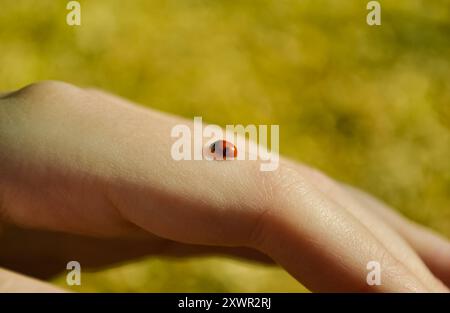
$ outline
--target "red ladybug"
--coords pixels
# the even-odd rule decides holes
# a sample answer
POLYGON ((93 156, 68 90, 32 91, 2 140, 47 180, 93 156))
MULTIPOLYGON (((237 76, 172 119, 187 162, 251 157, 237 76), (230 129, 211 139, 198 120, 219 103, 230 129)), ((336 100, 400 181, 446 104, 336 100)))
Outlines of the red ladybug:
POLYGON ((225 140, 219 140, 210 145, 209 149, 215 160, 224 160, 235 159, 237 156, 237 149, 235 145, 225 140))

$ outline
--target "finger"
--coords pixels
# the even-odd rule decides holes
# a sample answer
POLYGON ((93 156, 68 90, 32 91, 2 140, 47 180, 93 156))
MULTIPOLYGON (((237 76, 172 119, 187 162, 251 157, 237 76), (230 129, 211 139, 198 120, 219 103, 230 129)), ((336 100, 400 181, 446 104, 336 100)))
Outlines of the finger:
POLYGON ((358 198, 372 210, 380 216, 401 234, 416 251, 433 273, 447 285, 450 287, 450 242, 440 235, 432 231, 405 218, 391 209, 380 201, 365 193, 353 187, 345 186, 354 196, 358 198))
POLYGON ((402 263, 424 283, 430 290, 439 291, 449 291, 430 271, 425 265, 416 253, 402 237, 388 224, 376 214, 369 209, 366 204, 359 201, 351 194, 339 184, 320 172, 303 165, 296 165, 299 171, 313 182, 317 188, 347 210, 363 224, 398 261, 402 263))
POLYGON ((277 206, 272 210, 268 210, 261 219, 260 226, 255 232, 254 236, 256 244, 284 267, 312 291, 396 291, 428 291, 427 287, 410 271, 389 252, 372 233, 351 214, 323 194, 295 170, 285 167, 280 167, 280 176, 285 178, 274 190, 281 195, 277 206), (367 265, 371 261, 376 261, 381 265, 383 281, 381 285, 369 285, 366 280, 368 272, 367 265))

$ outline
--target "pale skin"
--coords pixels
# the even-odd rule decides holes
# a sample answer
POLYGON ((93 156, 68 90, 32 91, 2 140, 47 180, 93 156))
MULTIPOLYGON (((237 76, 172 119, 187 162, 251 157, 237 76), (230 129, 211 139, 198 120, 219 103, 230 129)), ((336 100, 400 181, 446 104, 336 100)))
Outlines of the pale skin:
MULTIPOLYGON (((443 237, 408 220, 364 192, 342 184, 307 166, 281 158, 279 168, 272 172, 260 172, 259 161, 176 161, 171 158, 170 150, 174 139, 170 137, 172 127, 180 123, 192 126, 192 121, 140 107, 121 98, 96 90, 84 89, 60 82, 40 82, 0 97, 0 220, 3 225, 0 232, 0 265, 35 277, 43 277, 65 270, 63 260, 74 259, 87 266, 94 267, 126 260, 145 255, 173 255, 224 254, 265 262, 277 262, 311 291, 404 292, 447 292, 450 285, 450 244, 443 237), (382 284, 373 286, 366 284, 367 264, 370 260, 379 262, 382 270, 382 284)), ((9 287, 10 291, 32 289, 36 282, 1 271, 0 282, 10 275, 20 288, 9 287)))

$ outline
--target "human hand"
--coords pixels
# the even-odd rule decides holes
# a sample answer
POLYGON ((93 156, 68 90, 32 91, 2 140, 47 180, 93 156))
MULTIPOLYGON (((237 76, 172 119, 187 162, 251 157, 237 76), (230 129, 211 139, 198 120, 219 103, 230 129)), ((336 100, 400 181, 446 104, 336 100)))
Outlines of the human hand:
MULTIPOLYGON (((96 265, 153 253, 183 255, 195 253, 223 253, 262 260, 273 259, 312 291, 448 291, 443 282, 450 285, 450 245, 444 239, 404 219, 373 198, 357 190, 340 184, 311 168, 288 160, 282 160, 275 172, 260 172, 258 161, 211 162, 207 161, 174 161, 170 156, 172 126, 181 123, 192 126, 189 121, 140 107, 120 98, 99 91, 82 89, 64 83, 42 82, 3 96, 0 100, 0 212, 6 230, 1 240, 0 265, 20 264, 21 256, 17 251, 17 238, 39 242, 39 248, 28 247, 30 256, 43 260, 60 260, 70 255, 84 263, 96 265), (366 264, 377 260, 381 265, 383 280, 381 286, 369 286, 366 282, 366 264)), ((42 272, 50 273, 56 264, 45 262, 49 267, 42 272)))

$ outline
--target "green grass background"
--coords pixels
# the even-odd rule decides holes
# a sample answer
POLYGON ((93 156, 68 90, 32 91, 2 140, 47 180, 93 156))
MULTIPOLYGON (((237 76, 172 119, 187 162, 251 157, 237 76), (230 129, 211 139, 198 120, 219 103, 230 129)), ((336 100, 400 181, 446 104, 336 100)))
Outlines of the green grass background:
MULTIPOLYGON (((411 218, 450 238, 450 2, 446 0, 382 0, 382 26, 369 27, 366 23, 366 0, 210 0, 135 1, 82 0, 82 26, 72 28, 66 24, 66 0, 0 0, 0 90, 14 89, 35 81, 47 79, 61 80, 84 86, 100 87, 148 106, 188 117, 199 115, 209 122, 220 124, 280 124, 282 154, 320 168, 331 176, 372 192, 411 218)), ((149 258, 84 275, 81 291, 306 291, 281 269, 216 257, 178 260, 161 258, 149 258)), ((54 279, 64 287, 64 277, 54 279)))

